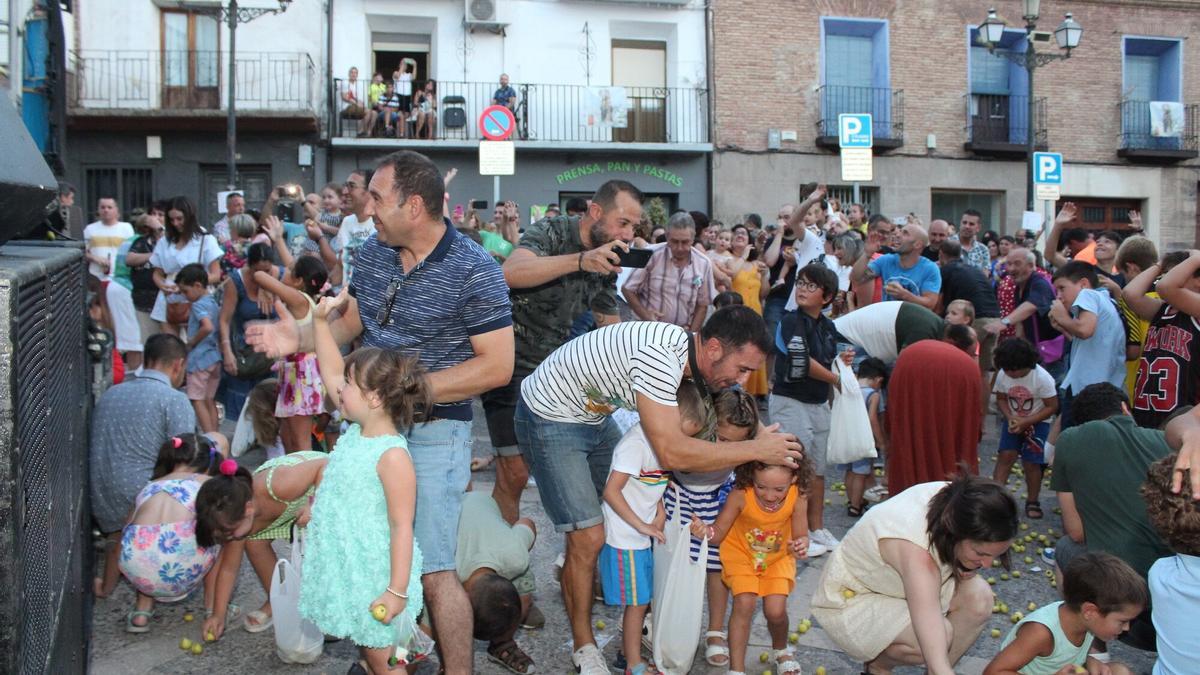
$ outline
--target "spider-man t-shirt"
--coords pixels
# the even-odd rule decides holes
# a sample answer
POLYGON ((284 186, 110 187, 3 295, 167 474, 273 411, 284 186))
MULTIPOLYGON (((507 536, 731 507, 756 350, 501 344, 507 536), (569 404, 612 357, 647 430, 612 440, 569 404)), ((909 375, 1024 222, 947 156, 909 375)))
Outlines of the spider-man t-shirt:
POLYGON ((1000 370, 997 375, 993 392, 1006 395, 1010 413, 1015 417, 1028 417, 1036 414, 1044 408, 1044 399, 1052 398, 1057 395, 1054 379, 1045 369, 1039 365, 1020 378, 1011 377, 1006 371, 1000 370))

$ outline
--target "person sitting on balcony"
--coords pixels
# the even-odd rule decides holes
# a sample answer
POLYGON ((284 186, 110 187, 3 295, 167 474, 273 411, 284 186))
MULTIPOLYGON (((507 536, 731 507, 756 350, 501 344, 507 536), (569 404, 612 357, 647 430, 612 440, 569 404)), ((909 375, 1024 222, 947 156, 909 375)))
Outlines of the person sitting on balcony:
POLYGON ((385 91, 377 103, 377 122, 373 125, 372 134, 373 136, 382 124, 384 135, 390 137, 404 137, 407 124, 407 117, 401 118, 401 98, 394 90, 394 84, 390 81, 385 84, 385 91))
POLYGON ((342 118, 359 120, 359 134, 363 133, 367 118, 365 106, 359 96, 360 83, 358 81, 358 68, 352 67, 349 71, 347 80, 341 83, 338 94, 340 101, 340 108, 339 113, 342 118))
POLYGON ((413 119, 416 123, 415 130, 415 138, 433 139, 436 132, 437 113, 436 84, 435 79, 429 79, 419 91, 413 97, 413 119))
POLYGON ((368 89, 368 103, 371 108, 377 110, 378 108, 380 99, 384 94, 386 90, 382 74, 376 71, 373 76, 368 89))
POLYGON ((492 97, 491 104, 504 106, 512 110, 514 109, 517 101, 517 94, 515 90, 509 83, 509 76, 506 74, 501 74, 499 80, 500 86, 495 92, 492 97))

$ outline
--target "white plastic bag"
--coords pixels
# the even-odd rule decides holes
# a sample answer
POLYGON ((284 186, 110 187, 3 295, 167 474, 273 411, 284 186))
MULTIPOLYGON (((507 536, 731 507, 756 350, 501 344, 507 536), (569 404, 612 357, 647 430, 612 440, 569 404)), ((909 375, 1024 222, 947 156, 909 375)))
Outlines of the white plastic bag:
POLYGON ((303 618, 299 611, 304 535, 304 528, 296 528, 292 552, 292 560, 284 559, 278 560, 273 573, 269 595, 272 608, 277 654, 283 662, 295 664, 312 664, 323 654, 324 634, 313 622, 303 618))
POLYGON ((690 553, 691 536, 688 523, 671 520, 664 525, 666 545, 657 545, 654 552, 654 577, 652 638, 654 662, 660 670, 668 675, 683 675, 689 672, 699 643, 704 602, 709 543, 706 536, 699 549, 698 562, 693 562, 690 553))
POLYGON ((396 635, 388 659, 388 670, 402 669, 428 658, 435 652, 435 641, 423 632, 406 610, 394 618, 391 625, 395 628, 396 635))
POLYGON ((844 464, 877 456, 868 413, 857 378, 850 367, 845 365, 840 358, 835 358, 833 364, 833 372, 840 377, 840 391, 835 387, 831 413, 830 430, 827 446, 826 462, 830 464, 844 464))

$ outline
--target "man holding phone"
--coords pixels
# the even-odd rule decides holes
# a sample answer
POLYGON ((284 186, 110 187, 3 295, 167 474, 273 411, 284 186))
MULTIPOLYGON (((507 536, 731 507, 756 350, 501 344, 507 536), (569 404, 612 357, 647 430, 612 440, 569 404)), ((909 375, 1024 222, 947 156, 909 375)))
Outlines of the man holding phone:
POLYGON ((640 190, 626 181, 612 180, 601 185, 582 216, 558 216, 544 218, 528 228, 501 268, 511 292, 516 356, 512 382, 481 395, 491 441, 497 452, 497 480, 493 495, 505 519, 511 524, 519 517, 519 499, 529 475, 513 430, 513 420, 522 382, 552 351, 566 342, 575 317, 590 308, 599 327, 619 322, 615 280, 621 268, 621 254, 628 253, 635 226, 641 221, 643 196, 640 190))

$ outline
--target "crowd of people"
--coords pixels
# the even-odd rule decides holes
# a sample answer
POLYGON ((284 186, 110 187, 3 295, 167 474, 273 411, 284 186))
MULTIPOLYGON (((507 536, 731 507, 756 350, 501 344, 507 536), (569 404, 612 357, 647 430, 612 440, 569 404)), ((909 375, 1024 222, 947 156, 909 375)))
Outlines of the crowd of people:
POLYGON ((517 674, 566 666, 534 663, 514 636, 544 623, 528 561, 537 528, 520 512, 522 492, 534 483, 547 519, 564 535, 560 582, 577 673, 609 672, 593 631, 593 597, 624 608, 619 669, 635 675, 658 672, 643 644, 643 626, 660 610, 654 571, 671 532, 679 532, 706 574, 708 626, 693 638, 709 664, 744 673, 751 620, 761 598, 777 673, 796 675, 802 667, 787 639, 787 600, 795 587, 798 561, 828 555, 812 603, 814 616, 833 641, 872 674, 911 664, 948 674, 980 635, 995 600, 980 572, 1006 563, 1021 520, 1045 519, 1039 493, 1046 475, 1061 507, 1064 537, 1043 552, 1064 597, 1016 624, 988 673, 1125 672, 1106 655, 1112 640, 1158 653, 1157 673, 1187 672, 1200 650, 1186 617, 1196 608, 1200 480, 1200 390, 1190 346, 1200 324, 1200 251, 1159 254, 1133 212, 1132 233, 1088 233, 1068 202, 1046 231, 998 236, 970 209, 957 222, 896 221, 827 198, 825 186, 812 183, 769 224, 748 213, 730 228, 695 210, 652 223, 636 185, 616 179, 534 222, 523 224, 512 201, 496 205, 492 223, 450 205, 449 181, 426 156, 403 150, 309 196, 280 185, 256 213, 232 193, 221 221, 205 228, 186 196, 157 203, 125 224, 115 199, 102 198, 84 235, 99 320, 111 327, 126 377, 97 402, 90 457, 93 512, 108 548, 93 591, 106 597, 124 575, 138 592, 125 629, 149 632, 155 603, 178 600, 204 584, 205 635, 217 641, 236 620, 250 633, 272 627, 271 602, 241 616, 230 601, 244 554, 268 589, 278 540, 307 531, 300 611, 330 637, 351 639, 363 652, 351 672, 386 672, 400 615, 429 629, 445 672, 472 671, 472 636, 488 642, 488 658, 517 674), (834 408, 848 378, 858 381, 871 453, 844 463, 830 445, 834 408), (471 490, 471 426, 474 399, 480 399, 495 456, 496 483, 491 495, 471 490), (845 480, 852 526, 840 540, 825 525, 826 478, 845 480), (1019 459, 1026 488, 1020 505, 1006 487, 1019 459), (267 461, 252 470, 238 459, 252 445, 264 449, 267 461), (992 477, 979 476, 980 452, 997 453, 992 477), (993 409, 1000 443, 980 447, 993 409), (219 431, 223 416, 237 423, 232 445, 219 431))

